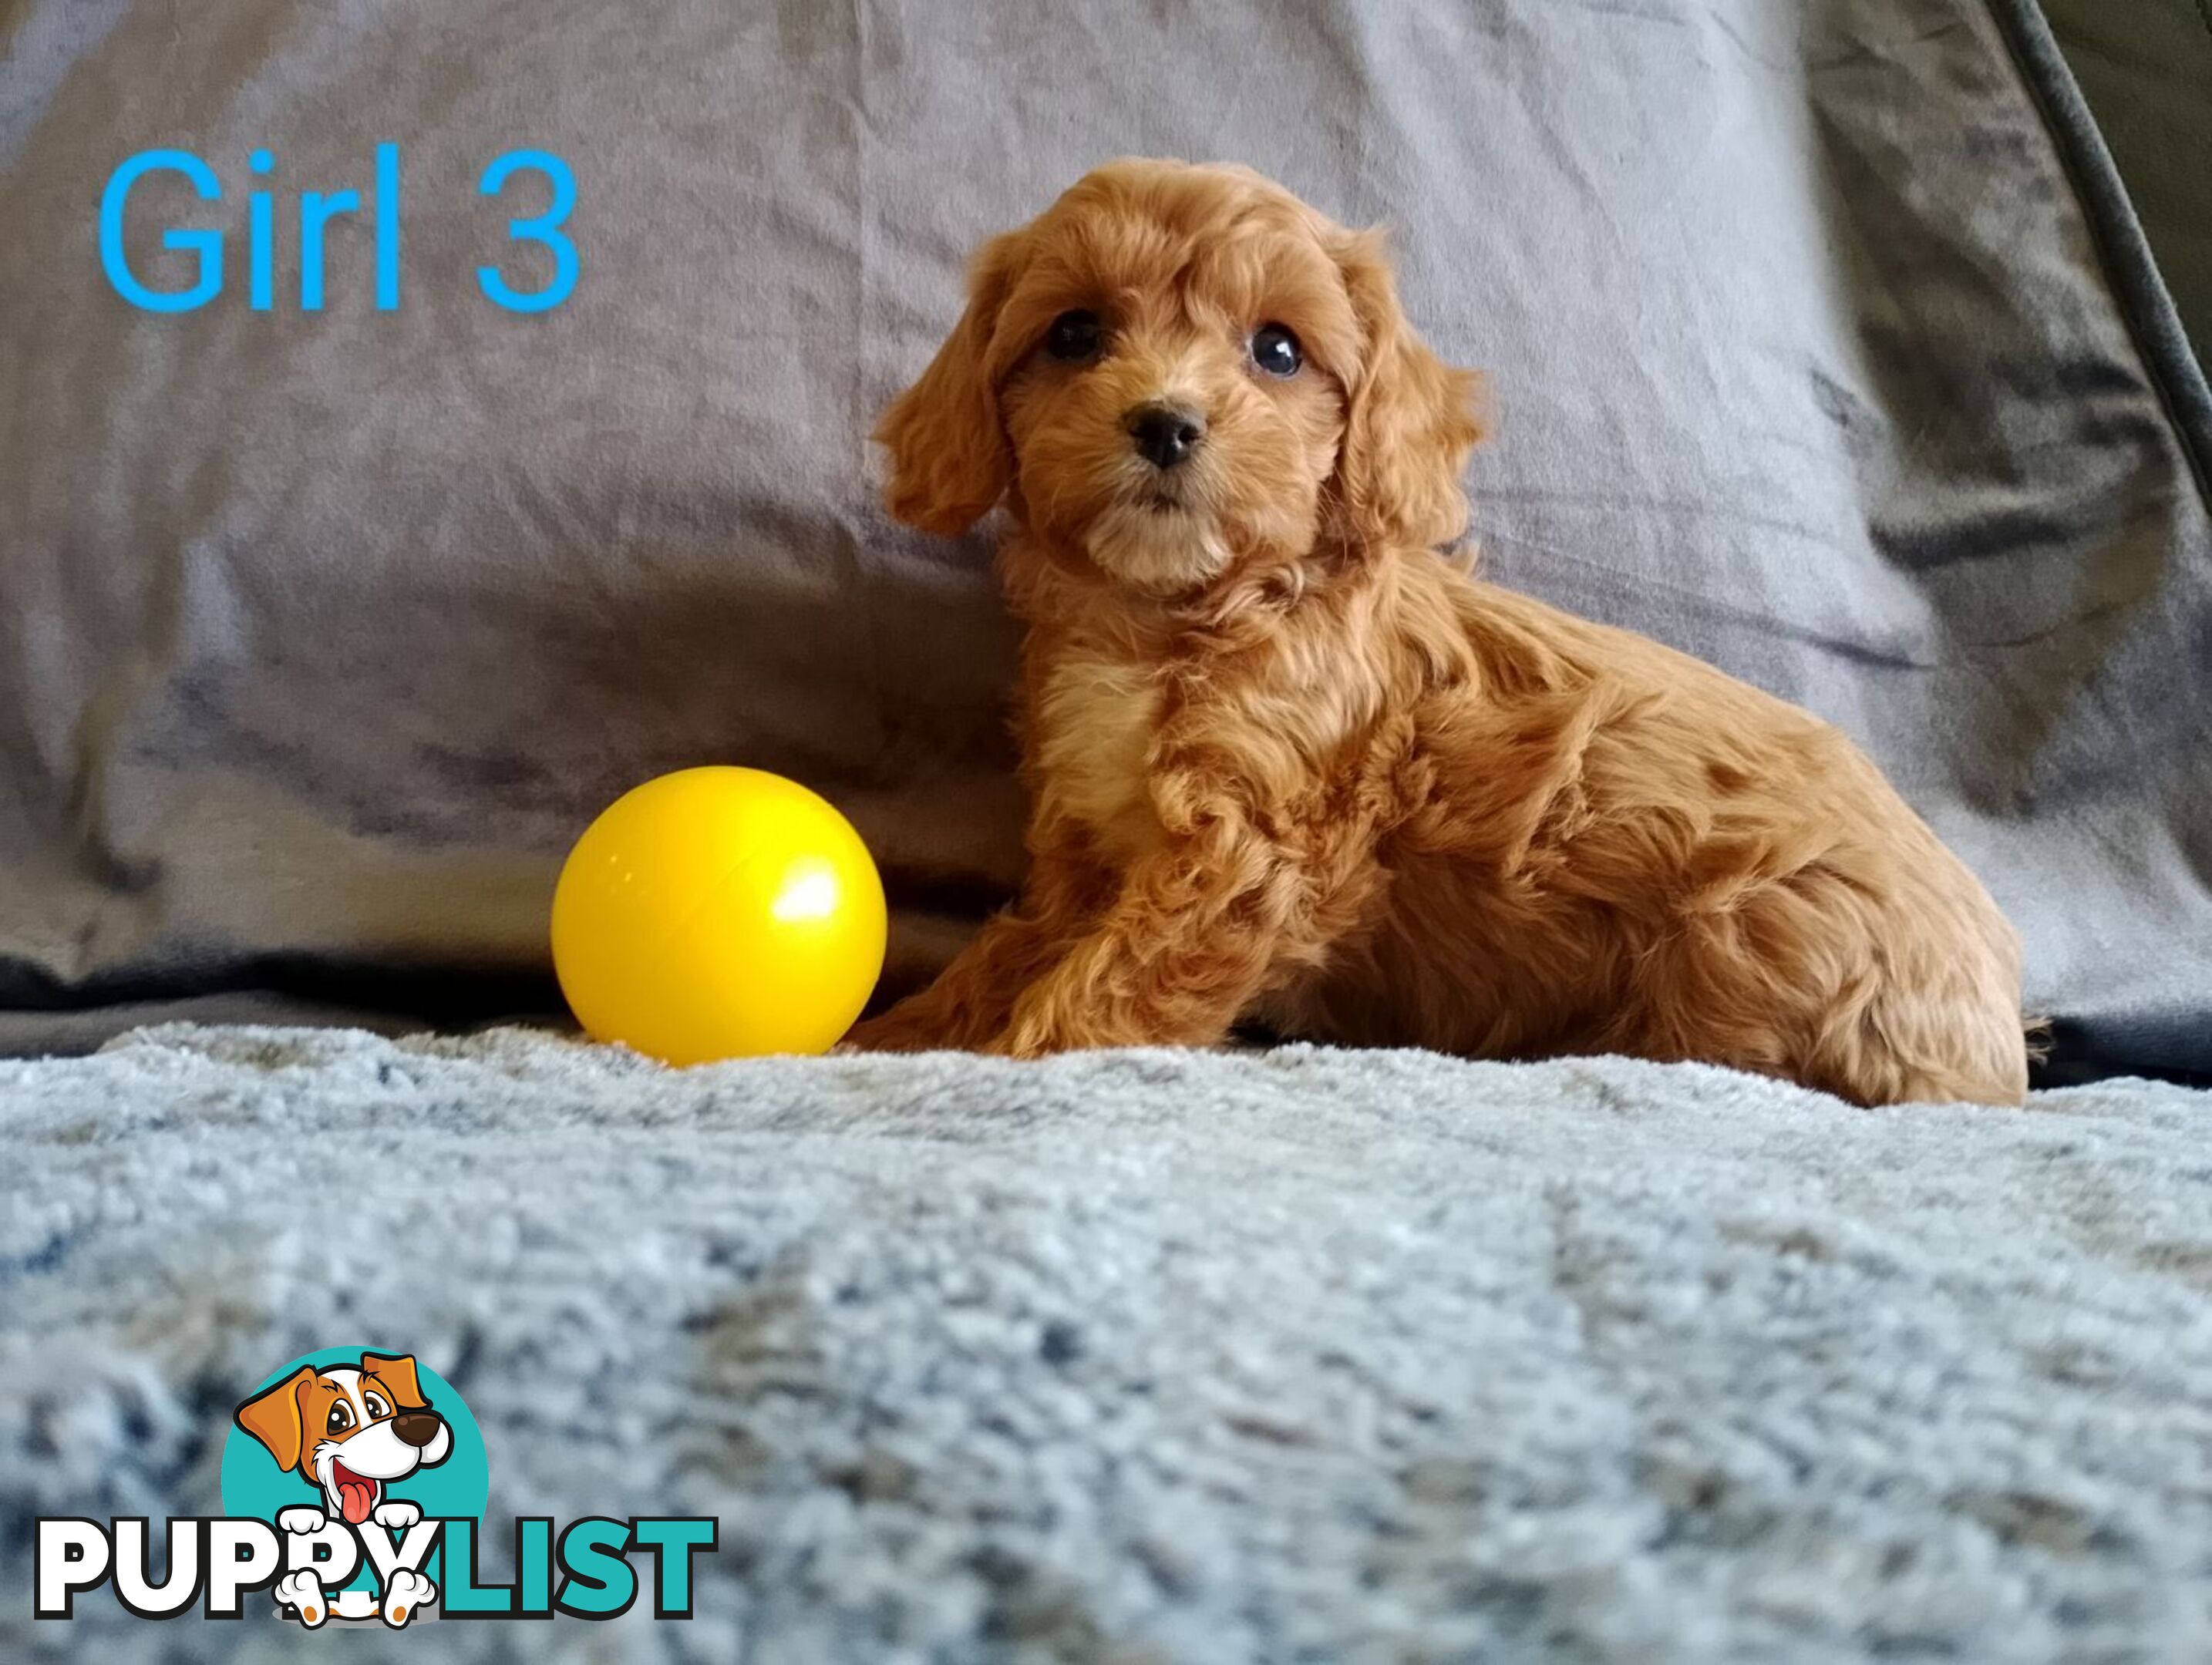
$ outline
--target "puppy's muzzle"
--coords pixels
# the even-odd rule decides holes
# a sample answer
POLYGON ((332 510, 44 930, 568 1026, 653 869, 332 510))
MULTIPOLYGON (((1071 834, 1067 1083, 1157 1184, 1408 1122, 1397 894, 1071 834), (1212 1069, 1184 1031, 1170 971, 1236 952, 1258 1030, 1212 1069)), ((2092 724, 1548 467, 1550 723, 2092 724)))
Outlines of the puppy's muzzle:
POLYGON ((1137 406, 1127 414, 1126 423, 1136 451, 1156 467, 1165 471, 1182 464, 1200 443, 1207 428, 1203 415, 1188 406, 1154 402, 1137 406))
POLYGON ((403 1411, 392 1419, 393 1430, 398 1439, 406 1445, 418 1449, 430 1445, 445 1425, 443 1418, 434 1412, 427 1409, 403 1411))

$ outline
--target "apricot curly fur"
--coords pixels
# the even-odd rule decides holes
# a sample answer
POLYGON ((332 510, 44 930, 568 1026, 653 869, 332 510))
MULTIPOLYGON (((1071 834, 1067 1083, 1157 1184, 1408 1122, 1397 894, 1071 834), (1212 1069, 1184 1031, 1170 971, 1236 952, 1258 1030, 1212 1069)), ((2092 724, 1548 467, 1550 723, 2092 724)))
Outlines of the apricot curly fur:
POLYGON ((1404 319, 1377 234, 1344 229, 1248 169, 1124 160, 1088 174, 1029 227, 991 240, 975 264, 967 311, 927 371, 883 419, 894 513, 950 535, 1005 505, 999 570, 1026 634, 1019 693, 1031 868, 1024 892, 929 987, 854 1033, 864 1048, 960 1047, 1024 1055, 1121 1043, 1213 1044, 1242 1019, 1310 1038, 1512 1058, 1599 1051, 1711 1061, 1791 1079, 1863 1103, 1954 1099, 2020 1103, 2027 1077, 2016 938, 1983 888, 1838 731, 1690 657, 1482 582, 1436 550, 1465 529, 1464 461, 1480 434, 1475 376, 1441 363, 1404 319), (1200 412, 1206 429, 1187 464, 1158 471, 1130 446, 1129 412, 1163 398, 1200 412), (1061 362, 1041 347, 1054 317, 1095 312, 1106 344, 1090 362, 1061 362), (1247 343, 1263 322, 1289 327, 1305 358, 1289 378, 1258 370, 1247 343))

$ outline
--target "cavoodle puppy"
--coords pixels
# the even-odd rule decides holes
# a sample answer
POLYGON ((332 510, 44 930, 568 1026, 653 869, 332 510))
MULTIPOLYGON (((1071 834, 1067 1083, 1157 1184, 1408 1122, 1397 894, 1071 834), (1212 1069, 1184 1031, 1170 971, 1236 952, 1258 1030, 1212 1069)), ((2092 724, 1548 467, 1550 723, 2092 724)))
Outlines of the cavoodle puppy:
POLYGON ((1442 554, 1469 519, 1460 474, 1478 434, 1473 374, 1441 363, 1408 327, 1376 234, 1345 229, 1247 169, 1126 160, 1090 173, 1026 228, 990 240, 975 259, 965 315, 877 433, 890 455, 889 508, 906 523, 952 536, 1004 505, 999 565, 1011 605, 1027 627, 1018 703, 1030 815, 1026 886, 928 988, 854 1031, 860 1047, 971 1048, 1024 1056, 1103 1045, 1218 1043, 1241 1021, 1335 1043, 1418 1045, 1488 1058, 1608 1052, 1713 1062, 1786 1078, 1864 1103, 1955 1098, 2017 1104, 2027 1085, 2017 939, 1982 886, 1838 731, 1698 660, 1480 581, 1442 554))

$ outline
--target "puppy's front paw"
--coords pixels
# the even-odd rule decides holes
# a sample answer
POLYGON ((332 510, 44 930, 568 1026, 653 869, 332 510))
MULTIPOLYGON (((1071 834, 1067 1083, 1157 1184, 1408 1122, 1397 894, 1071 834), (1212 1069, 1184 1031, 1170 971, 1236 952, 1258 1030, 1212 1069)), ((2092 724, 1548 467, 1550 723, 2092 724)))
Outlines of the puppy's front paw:
POLYGON ((436 1586, 421 1573, 404 1568, 395 1569, 387 1581, 382 1598, 381 1616, 386 1625, 396 1629, 405 1625, 412 1613, 436 1598, 436 1586))
POLYGON ((295 1506, 279 1510, 275 1522, 281 1530, 289 1534, 303 1535, 320 1531, 326 1523, 326 1517, 320 1510, 311 1506, 295 1506))
POLYGON ((281 1616, 294 1616, 307 1628, 319 1627, 328 1617, 328 1607, 321 1585, 313 1571, 303 1570, 289 1574, 276 1582, 273 1592, 281 1616))
POLYGON ((396 1499, 379 1504, 372 1512, 371 1519, 378 1525, 394 1531, 404 1531, 418 1522, 422 1517, 420 1508, 414 1503, 396 1499))

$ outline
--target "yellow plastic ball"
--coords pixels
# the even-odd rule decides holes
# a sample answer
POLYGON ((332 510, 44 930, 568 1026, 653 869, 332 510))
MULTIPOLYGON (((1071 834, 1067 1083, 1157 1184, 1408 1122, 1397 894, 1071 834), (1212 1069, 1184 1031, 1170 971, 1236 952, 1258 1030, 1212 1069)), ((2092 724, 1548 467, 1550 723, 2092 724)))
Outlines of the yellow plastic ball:
POLYGON ((566 861, 556 885, 550 922, 554 966, 565 997, 587 1034, 678 1066, 778 1053, 820 1054, 838 1041, 857 1017, 879 976, 886 945, 886 905, 879 877, 866 846, 848 821, 817 793, 775 775, 744 768, 705 766, 658 777, 625 793, 591 823, 566 861))

